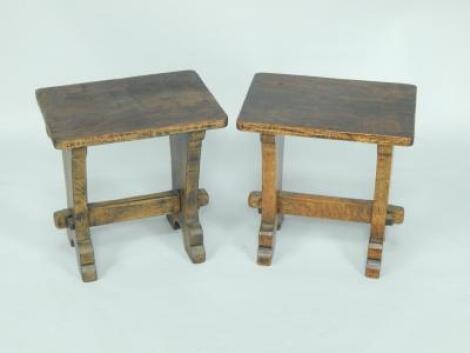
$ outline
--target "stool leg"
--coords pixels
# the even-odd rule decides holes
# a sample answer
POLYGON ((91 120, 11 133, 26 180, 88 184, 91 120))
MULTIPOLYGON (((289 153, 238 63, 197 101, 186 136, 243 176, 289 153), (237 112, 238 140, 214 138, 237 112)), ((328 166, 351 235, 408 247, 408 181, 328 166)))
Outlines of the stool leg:
MULTIPOLYGON (((73 199, 72 166, 71 162, 72 160, 72 154, 71 150, 62 150, 62 155, 63 163, 65 178, 66 191, 67 203, 67 207, 72 210, 74 206, 73 199)), ((66 230, 68 239, 71 246, 74 247, 75 245, 75 240, 74 225, 68 224, 66 230)))
POLYGON ((82 279, 85 282, 93 281, 97 279, 93 246, 91 241, 88 220, 87 192, 86 171, 86 159, 87 151, 86 147, 82 147, 63 151, 63 157, 66 180, 67 196, 68 206, 73 209, 74 225, 74 229, 67 229, 68 236, 71 244, 75 248, 82 279))
POLYGON ((272 260, 276 229, 284 216, 278 215, 277 194, 281 187, 282 175, 283 136, 278 136, 263 134, 261 135, 262 155, 262 185, 261 208, 261 224, 259 234, 259 245, 257 259, 258 264, 267 266, 271 265, 272 260))
MULTIPOLYGON (((275 141, 276 145, 277 153, 277 190, 278 192, 282 190, 283 168, 284 146, 284 137, 282 136, 277 136, 275 141)), ((276 229, 279 230, 281 229, 283 221, 284 221, 284 214, 278 212, 277 217, 277 225, 276 229)), ((259 214, 262 214, 262 208, 259 208, 258 211, 259 214)))
POLYGON ((200 263, 205 261, 205 252, 203 242, 203 233, 198 214, 199 209, 198 198, 201 148, 205 132, 204 130, 190 133, 171 135, 170 140, 172 167, 172 184, 174 190, 179 190, 181 201, 181 211, 177 214, 171 214, 167 216, 168 220, 174 229, 182 228, 185 248, 190 258, 193 263, 200 263))
MULTIPOLYGON (((284 136, 279 136, 276 138, 277 152, 277 190, 278 194, 282 190, 283 172, 284 150, 284 136)), ((284 221, 284 214, 280 213, 278 213, 277 218, 277 230, 280 230, 284 221)))
POLYGON ((379 278, 380 274, 383 246, 387 212, 390 182, 393 148, 391 145, 377 145, 377 158, 376 175, 374 199, 372 208, 371 223, 371 230, 368 251, 365 275, 371 278, 379 278))

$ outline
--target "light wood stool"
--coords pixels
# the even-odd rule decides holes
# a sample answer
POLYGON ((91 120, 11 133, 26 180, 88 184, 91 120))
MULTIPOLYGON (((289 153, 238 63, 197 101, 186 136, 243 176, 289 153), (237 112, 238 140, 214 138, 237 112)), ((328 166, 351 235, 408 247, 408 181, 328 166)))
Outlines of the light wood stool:
POLYGON ((280 227, 285 214, 369 223, 371 227, 365 275, 377 279, 380 274, 385 226, 402 223, 404 218, 404 211, 402 207, 390 205, 388 200, 393 146, 412 146, 414 135, 414 120, 416 100, 416 87, 411 85, 334 79, 262 73, 254 77, 237 122, 237 129, 260 133, 262 149, 262 191, 249 194, 249 205, 261 211, 261 224, 259 234, 258 263, 262 265, 271 265, 275 234, 280 227), (377 144, 377 160, 374 200, 362 200, 294 193, 282 191, 283 139, 285 135, 355 141, 377 144))
POLYGON ((199 187, 199 178, 201 146, 206 129, 221 128, 227 126, 227 117, 197 74, 192 71, 178 72, 64 86, 38 89, 36 96, 44 118, 47 130, 55 148, 62 150, 66 181, 68 208, 55 212, 54 219, 57 227, 66 228, 70 244, 75 247, 83 282, 97 280, 94 252, 88 227, 166 214, 172 228, 182 228, 185 248, 192 262, 199 263, 205 260, 203 234, 198 215, 199 207, 208 204, 208 193, 199 187), (172 179, 172 190, 165 192, 110 201, 87 203, 86 155, 88 146, 169 135, 171 151, 172 179))

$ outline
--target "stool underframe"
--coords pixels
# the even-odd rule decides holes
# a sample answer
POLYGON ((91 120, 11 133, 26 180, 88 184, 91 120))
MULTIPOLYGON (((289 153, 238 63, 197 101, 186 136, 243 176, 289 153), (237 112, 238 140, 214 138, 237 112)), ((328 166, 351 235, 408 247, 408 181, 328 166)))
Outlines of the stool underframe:
POLYGON ((93 247, 89 227, 106 224, 161 215, 166 215, 169 222, 173 229, 182 229, 185 249, 193 263, 200 263, 205 261, 205 251, 203 243, 203 232, 199 220, 199 207, 207 205, 210 198, 204 189, 199 189, 200 160, 202 141, 205 135, 205 130, 192 132, 170 135, 171 162, 172 176, 172 190, 159 193, 102 202, 88 203, 87 194, 87 170, 86 166, 87 146, 63 150, 63 157, 67 196, 67 208, 54 213, 54 222, 57 227, 66 229, 70 244, 75 247, 82 280, 86 282, 97 280, 97 274, 93 247))
POLYGON ((275 240, 276 230, 280 229, 285 214, 368 223, 371 224, 365 275, 372 278, 378 278, 380 273, 385 230, 385 225, 402 224, 404 219, 404 208, 388 204, 393 149, 393 145, 383 144, 377 144, 377 160, 374 199, 370 200, 353 199, 287 192, 282 191, 282 173, 284 136, 268 134, 260 134, 262 150, 262 190, 249 193, 249 206, 258 209, 261 214, 261 224, 259 234, 259 243, 257 261, 259 265, 271 265, 275 240))

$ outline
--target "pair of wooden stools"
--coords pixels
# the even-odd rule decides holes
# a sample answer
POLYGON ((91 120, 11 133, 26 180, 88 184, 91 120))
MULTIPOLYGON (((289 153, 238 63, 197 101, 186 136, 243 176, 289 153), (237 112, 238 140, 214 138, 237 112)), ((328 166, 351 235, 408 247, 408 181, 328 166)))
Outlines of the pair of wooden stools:
MULTIPOLYGON (((83 281, 94 281, 97 277, 94 254, 89 227, 164 214, 174 229, 182 228, 185 248, 194 264, 205 261, 203 234, 198 215, 199 207, 207 204, 209 199, 207 192, 199 187, 201 144, 207 129, 220 128, 227 126, 227 116, 194 70, 40 89, 36 93, 49 135, 55 147, 62 150, 65 171, 68 208, 55 212, 54 219, 57 227, 66 229, 70 244, 75 247, 83 281), (86 157, 88 146, 160 136, 170 135, 172 174, 172 190, 165 192, 104 202, 87 203, 86 157)), ((262 191, 249 194, 249 205, 261 211, 261 222, 259 237, 258 264, 271 265, 275 235, 286 214, 370 223, 371 227, 365 276, 377 278, 380 272, 385 226, 403 222, 404 212, 402 207, 390 205, 388 199, 393 145, 407 146, 413 144, 416 87, 411 85, 272 74, 257 74, 254 78, 237 122, 237 127, 241 130, 260 133, 262 149, 262 191), (288 135, 357 141, 377 144, 377 163, 375 189, 373 201, 303 194, 282 191, 283 135, 288 135)))

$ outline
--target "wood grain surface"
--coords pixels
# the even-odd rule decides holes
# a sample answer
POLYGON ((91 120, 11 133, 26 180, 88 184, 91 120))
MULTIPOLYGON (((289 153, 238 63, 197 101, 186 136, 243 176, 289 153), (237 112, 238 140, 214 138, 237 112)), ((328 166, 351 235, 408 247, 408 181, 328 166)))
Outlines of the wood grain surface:
POLYGON ((241 130, 277 135, 289 135, 397 145, 412 145, 414 137, 414 124, 416 100, 416 87, 412 85, 392 83, 334 79, 280 74, 260 73, 254 77, 237 121, 237 127, 241 130))
POLYGON ((227 116, 196 72, 192 71, 176 72, 127 78, 38 89, 36 96, 44 118, 48 134, 56 148, 62 149, 124 141, 223 127, 227 126, 227 116))
MULTIPOLYGON (((372 219, 373 200, 365 200, 328 196, 288 192, 280 191, 277 196, 277 203, 278 211, 283 214, 348 221, 367 223, 371 223, 372 219)), ((404 220, 404 211, 403 207, 392 205, 388 205, 387 209, 386 220, 386 225, 401 224, 404 220)), ((255 208, 261 208, 261 192, 251 192, 249 196, 249 206, 255 208)))
MULTIPOLYGON (((181 193, 176 190, 151 194, 100 202, 88 203, 88 221, 90 227, 113 223, 152 217, 160 215, 178 213, 181 209, 181 193)), ((74 229, 73 209, 69 208, 54 212, 54 222, 57 228, 66 228, 70 230, 74 229)), ((207 205, 209 201, 209 196, 206 190, 199 188, 198 197, 198 206, 201 207, 207 205)))
POLYGON ((78 263, 82 279, 85 282, 95 281, 97 278, 93 245, 91 240, 88 219, 87 182, 87 170, 86 165, 87 147, 75 148, 77 149, 63 151, 63 155, 66 179, 66 185, 68 197, 68 204, 72 207, 73 213, 73 230, 67 229, 69 240, 75 248, 78 263))
POLYGON ((279 224, 282 220, 283 216, 279 214, 277 195, 282 187, 282 177, 284 136, 278 136, 261 134, 262 164, 262 188, 261 211, 261 223, 259 233, 259 244, 257 258, 257 264, 268 266, 271 265, 275 243, 275 236, 279 224))
POLYGON ((393 146, 383 145, 377 145, 377 156, 376 175, 374 197, 372 209, 370 237, 368 249, 368 253, 365 273, 367 277, 376 278, 380 276, 382 256, 385 232, 386 218, 389 194, 391 174, 393 150, 393 146))
POLYGON ((206 257, 203 239, 203 231, 199 219, 199 204, 198 200, 199 188, 200 165, 202 142, 205 136, 205 131, 199 131, 190 133, 174 135, 170 136, 170 141, 172 173, 172 186, 174 190, 179 190, 181 206, 180 210, 174 212, 168 215, 168 220, 174 229, 181 228, 183 233, 184 246, 187 253, 193 263, 200 263, 204 262, 206 257))

